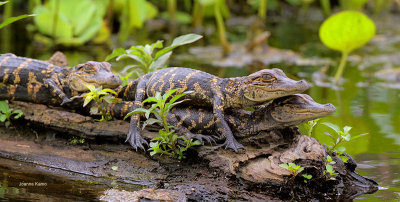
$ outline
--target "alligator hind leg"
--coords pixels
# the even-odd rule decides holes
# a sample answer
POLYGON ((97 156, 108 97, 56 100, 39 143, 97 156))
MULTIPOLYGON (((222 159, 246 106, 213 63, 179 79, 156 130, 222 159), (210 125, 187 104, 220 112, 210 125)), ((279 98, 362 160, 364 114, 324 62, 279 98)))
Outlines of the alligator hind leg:
MULTIPOLYGON (((132 147, 133 147, 137 150, 139 148, 145 150, 144 145, 148 145, 148 142, 141 137, 140 132, 140 114, 133 114, 131 117, 129 130, 128 133, 126 141, 128 141, 132 147)), ((135 98, 135 101, 131 110, 132 111, 142 107, 142 102, 145 97, 145 90, 147 83, 148 79, 140 79, 137 86, 135 98)))
POLYGON ((183 120, 179 121, 176 116, 173 112, 171 112, 168 114, 167 121, 170 125, 174 126, 174 128, 177 132, 185 134, 189 139, 195 139, 199 140, 203 145, 205 140, 206 141, 210 144, 216 143, 215 139, 211 136, 209 136, 201 134, 196 134, 192 133, 189 129, 183 126, 182 127, 183 120))

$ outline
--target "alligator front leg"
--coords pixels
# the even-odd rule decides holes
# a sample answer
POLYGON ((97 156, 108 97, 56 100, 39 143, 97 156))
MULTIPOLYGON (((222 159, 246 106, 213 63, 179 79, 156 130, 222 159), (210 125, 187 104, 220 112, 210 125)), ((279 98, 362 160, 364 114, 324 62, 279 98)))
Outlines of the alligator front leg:
POLYGON ((224 113, 223 109, 224 109, 222 101, 223 100, 219 97, 215 97, 214 100, 213 110, 215 122, 217 127, 217 130, 221 132, 224 137, 226 138, 225 142, 220 146, 225 146, 225 150, 227 148, 233 149, 236 152, 238 152, 238 149, 244 149, 244 146, 238 142, 237 141, 234 137, 230 128, 224 118, 224 113))
MULTIPOLYGON (((128 141, 132 147, 133 147, 137 150, 139 148, 145 150, 144 145, 148 146, 148 142, 141 137, 140 132, 140 114, 133 114, 131 117, 130 123, 130 127, 128 133, 126 141, 128 141)), ((143 79, 139 81, 136 91, 135 100, 135 101, 131 110, 132 111, 142 107, 142 102, 145 96, 145 90, 147 82, 147 79, 143 79)))
POLYGON ((72 101, 71 99, 67 97, 67 96, 59 87, 55 82, 54 79, 46 79, 44 82, 45 87, 48 88, 51 93, 55 96, 59 97, 62 101, 61 106, 72 101))

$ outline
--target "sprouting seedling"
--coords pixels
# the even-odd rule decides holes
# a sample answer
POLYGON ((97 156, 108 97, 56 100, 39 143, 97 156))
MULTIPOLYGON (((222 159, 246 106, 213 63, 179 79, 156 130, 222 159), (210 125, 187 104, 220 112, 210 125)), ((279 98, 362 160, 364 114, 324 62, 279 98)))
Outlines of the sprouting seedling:
POLYGON ((342 54, 341 60, 337 71, 335 75, 335 83, 337 83, 343 73, 348 56, 350 52, 366 44, 375 34, 375 26, 372 20, 362 13, 357 11, 342 11, 330 17, 324 21, 320 28, 319 32, 319 36, 321 40, 326 46, 330 48, 341 52, 342 54))

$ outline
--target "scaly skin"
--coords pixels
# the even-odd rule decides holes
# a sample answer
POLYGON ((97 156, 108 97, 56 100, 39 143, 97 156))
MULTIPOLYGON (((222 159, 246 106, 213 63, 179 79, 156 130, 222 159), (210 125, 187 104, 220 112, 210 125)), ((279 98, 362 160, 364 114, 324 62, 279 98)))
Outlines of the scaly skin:
POLYGON ((57 106, 71 102, 70 97, 77 95, 88 90, 84 85, 91 84, 97 87, 102 86, 105 88, 117 88, 122 82, 120 78, 112 73, 110 68, 110 64, 105 62, 96 62, 90 61, 84 64, 69 68, 62 68, 47 62, 23 57, 18 57, 12 54, 5 54, 0 56, 0 100, 17 100, 57 106))
MULTIPOLYGON (((314 101, 310 96, 303 94, 296 94, 276 99, 266 106, 263 105, 259 106, 252 112, 240 109, 231 109, 226 111, 224 116, 225 120, 230 126, 235 137, 244 138, 256 135, 261 131, 266 131, 288 127, 292 126, 329 115, 336 111, 335 107, 331 104, 320 104, 314 101)), ((168 114, 168 123, 174 126, 174 130, 188 135, 188 137, 211 142, 221 139, 218 132, 219 129, 216 124, 212 109, 198 106, 177 106, 168 114)), ((121 118, 125 116, 133 105, 133 102, 124 102, 109 105, 108 110, 111 115, 115 117, 121 118)))
MULTIPOLYGON (((125 87, 119 90, 120 97, 124 100, 133 100, 135 101, 131 109, 132 111, 142 107, 142 101, 147 97, 155 96, 156 92, 164 93, 171 89, 180 88, 179 93, 186 91, 195 91, 184 98, 190 100, 184 103, 199 106, 207 106, 212 107, 216 125, 219 131, 226 139, 224 144, 225 148, 230 148, 236 151, 241 148, 244 148, 233 136, 230 128, 224 117, 224 110, 231 108, 244 108, 259 105, 271 100, 281 97, 305 91, 310 86, 304 81, 296 81, 289 79, 280 69, 265 69, 244 77, 228 78, 219 78, 213 75, 197 70, 192 69, 175 67, 162 69, 145 75, 130 83, 125 87)), ((139 148, 144 149, 143 145, 148 143, 141 137, 139 127, 140 119, 140 115, 136 114, 131 117, 130 129, 128 133, 127 140, 135 149, 139 148)))

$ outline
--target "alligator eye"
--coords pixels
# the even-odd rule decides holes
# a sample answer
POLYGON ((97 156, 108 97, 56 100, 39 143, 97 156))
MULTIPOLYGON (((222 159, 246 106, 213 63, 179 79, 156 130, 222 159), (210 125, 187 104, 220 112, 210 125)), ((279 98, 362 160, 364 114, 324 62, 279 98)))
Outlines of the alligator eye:
POLYGON ((270 81, 275 79, 275 77, 269 74, 264 74, 263 76, 262 74, 262 79, 265 81, 270 81))
POLYGON ((83 68, 84 71, 89 71, 87 72, 94 71, 94 66, 92 65, 84 65, 83 68))

